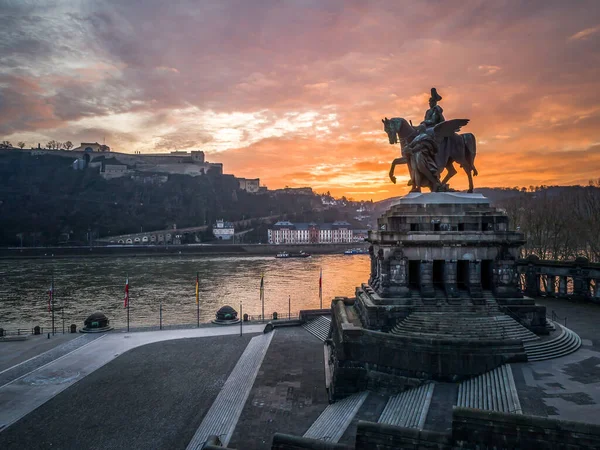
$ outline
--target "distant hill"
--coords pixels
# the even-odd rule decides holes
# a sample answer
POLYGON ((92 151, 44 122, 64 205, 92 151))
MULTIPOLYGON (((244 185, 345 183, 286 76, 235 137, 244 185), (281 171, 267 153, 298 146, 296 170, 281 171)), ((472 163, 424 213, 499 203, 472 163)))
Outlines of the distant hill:
MULTIPOLYGON (((202 176, 170 175, 165 183, 144 182, 144 177, 125 177, 107 180, 100 176, 96 167, 75 171, 69 158, 45 154, 34 155, 16 150, 0 153, 0 246, 20 245, 22 236, 24 245, 86 244, 89 235, 99 237, 170 228, 175 224, 180 228, 214 224, 217 219, 232 221, 272 216, 298 221, 332 222, 336 220, 354 221, 355 212, 338 207, 325 207, 317 194, 302 191, 302 196, 293 190, 252 194, 240 189, 237 179, 231 175, 221 175, 209 172, 202 176)), ((266 241, 266 230, 260 229, 254 237, 257 241, 266 241)), ((212 239, 208 230, 201 240, 212 239)))

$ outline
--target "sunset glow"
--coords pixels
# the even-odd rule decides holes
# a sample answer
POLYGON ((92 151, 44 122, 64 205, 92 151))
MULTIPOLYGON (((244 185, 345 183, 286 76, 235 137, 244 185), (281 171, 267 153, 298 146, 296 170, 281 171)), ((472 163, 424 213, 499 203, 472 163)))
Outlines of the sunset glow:
MULTIPOLYGON (((382 199, 408 192, 406 167, 397 167, 398 185, 391 184, 387 174, 391 160, 399 156, 399 147, 390 145, 380 120, 384 117, 403 117, 419 124, 428 107, 429 89, 435 86, 444 99, 440 102, 446 118, 471 118, 464 130, 478 137, 475 187, 583 184, 600 175, 600 6, 596 0, 571 3, 563 1, 494 2, 480 1, 278 1, 106 0, 0 0, 0 139, 35 146, 54 140, 78 142, 106 142, 113 151, 150 153, 178 150, 205 150, 208 161, 224 163, 224 172, 260 180, 270 188, 305 186, 358 199, 382 199)), ((459 167, 451 186, 466 190, 467 178, 459 167)))

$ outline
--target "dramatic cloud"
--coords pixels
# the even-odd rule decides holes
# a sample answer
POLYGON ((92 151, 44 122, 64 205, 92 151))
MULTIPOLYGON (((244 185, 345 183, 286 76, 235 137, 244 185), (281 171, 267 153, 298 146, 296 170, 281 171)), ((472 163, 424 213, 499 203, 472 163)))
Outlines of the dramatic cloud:
MULTIPOLYGON (((417 4, 408 1, 224 0, 146 0, 142 3, 128 0, 0 0, 0 138, 34 145, 50 140, 103 141, 120 152, 204 149, 209 160, 224 162, 226 173, 259 178, 271 188, 308 185, 340 195, 377 199, 406 192, 407 168, 397 167, 398 186, 390 183, 386 171, 400 149, 389 145, 380 121, 382 117, 404 117, 418 124, 426 111, 429 88, 437 86, 446 118, 466 117, 472 120, 463 131, 475 133, 478 141, 476 186, 586 183, 599 172, 600 112, 600 11, 596 0, 569 3, 562 0, 515 2, 472 0, 427 1, 417 4)), ((452 185, 464 189, 468 179, 460 169, 452 185)))

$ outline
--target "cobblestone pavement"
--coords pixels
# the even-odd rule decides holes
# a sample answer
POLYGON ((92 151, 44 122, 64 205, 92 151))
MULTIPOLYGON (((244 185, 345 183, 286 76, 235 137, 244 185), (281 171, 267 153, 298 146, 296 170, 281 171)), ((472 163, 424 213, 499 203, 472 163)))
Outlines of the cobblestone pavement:
POLYGON ((70 340, 51 349, 28 360, 18 364, 10 368, 0 372, 0 387, 15 380, 20 377, 41 367, 61 357, 90 343, 99 338, 104 336, 104 334, 87 334, 79 336, 75 339, 70 340))
MULTIPOLYGON (((185 449, 251 338, 257 334, 241 336, 237 335, 182 339, 152 343, 128 351, 82 379, 0 433, 0 449, 7 449, 185 449)), ((60 379, 32 378, 30 382, 60 382, 60 379)))
POLYGON ((600 424, 600 352, 600 335, 597 330, 600 319, 600 305, 588 303, 576 303, 563 300, 541 298, 535 302, 547 306, 548 316, 554 311, 562 319, 567 318, 566 326, 576 332, 582 339, 582 346, 575 353, 556 359, 531 363, 513 364, 513 372, 524 414, 538 415, 546 417, 600 424))
POLYGON ((327 393, 325 387, 323 342, 299 326, 279 328, 271 343, 228 447, 247 450, 258 449, 270 449, 273 433, 278 432, 302 436, 328 405, 327 393))
POLYGON ((16 365, 74 339, 80 338, 83 335, 79 333, 70 334, 72 333, 64 334, 60 333, 50 337, 50 339, 47 338, 47 334, 39 335, 27 335, 27 339, 23 341, 8 341, 0 342, 0 372, 1 372, 16 365))
MULTIPOLYGON (((134 348, 161 341, 191 338, 239 334, 239 328, 235 327, 218 327, 181 330, 172 330, 152 332, 120 333, 109 333, 86 346, 73 351, 60 358, 40 367, 24 377, 13 381, 0 387, 0 431, 31 412, 70 386, 124 353, 134 348)), ((245 333, 262 332, 264 325, 251 325, 244 328, 245 333)))

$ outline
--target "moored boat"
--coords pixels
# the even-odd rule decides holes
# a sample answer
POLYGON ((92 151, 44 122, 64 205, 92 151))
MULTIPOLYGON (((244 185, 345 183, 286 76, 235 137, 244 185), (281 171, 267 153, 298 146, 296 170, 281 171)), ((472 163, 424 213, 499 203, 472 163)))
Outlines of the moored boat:
POLYGON ((312 256, 308 253, 303 252, 305 251, 301 251, 297 253, 280 252, 274 257, 279 258, 306 258, 312 256))
POLYGON ((346 255, 364 254, 368 254, 368 249, 364 248, 354 248, 344 251, 345 256, 346 255))

